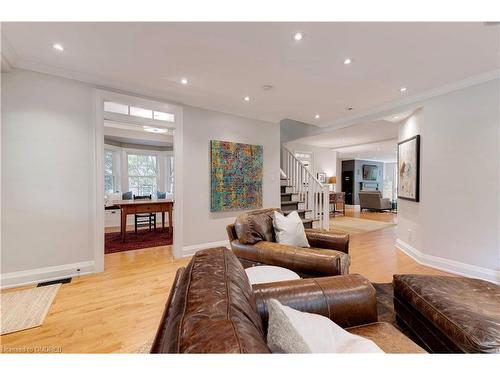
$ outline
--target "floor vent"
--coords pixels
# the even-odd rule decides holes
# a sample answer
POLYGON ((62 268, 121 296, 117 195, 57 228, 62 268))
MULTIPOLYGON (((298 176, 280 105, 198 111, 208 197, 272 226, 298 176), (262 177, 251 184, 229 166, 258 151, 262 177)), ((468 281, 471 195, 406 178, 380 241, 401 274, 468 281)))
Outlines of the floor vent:
POLYGON ((37 287, 39 287, 56 284, 63 284, 70 283, 72 280, 72 278, 63 278, 65 279, 61 279, 44 282, 38 284, 37 287))

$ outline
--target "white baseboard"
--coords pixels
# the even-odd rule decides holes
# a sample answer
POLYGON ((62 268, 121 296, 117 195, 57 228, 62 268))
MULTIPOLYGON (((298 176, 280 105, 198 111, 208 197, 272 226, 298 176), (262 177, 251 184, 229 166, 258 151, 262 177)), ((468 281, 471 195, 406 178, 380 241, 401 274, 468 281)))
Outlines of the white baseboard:
POLYGON ((85 261, 87 262, 82 262, 57 266, 40 268, 22 271, 6 273, 2 273, 1 278, 1 289, 11 288, 26 285, 66 278, 79 276, 92 273, 94 272, 94 261, 85 261))
POLYGON ((230 248, 230 244, 228 240, 223 240, 225 241, 220 241, 207 243, 203 243, 194 245, 184 246, 182 248, 182 257, 186 257, 194 255, 197 251, 213 247, 218 247, 223 246, 229 248, 230 248))
POLYGON ((420 264, 458 275, 485 280, 498 284, 500 284, 500 271, 498 270, 485 268, 460 262, 448 259, 425 254, 400 239, 397 239, 395 244, 396 248, 402 251, 420 264))

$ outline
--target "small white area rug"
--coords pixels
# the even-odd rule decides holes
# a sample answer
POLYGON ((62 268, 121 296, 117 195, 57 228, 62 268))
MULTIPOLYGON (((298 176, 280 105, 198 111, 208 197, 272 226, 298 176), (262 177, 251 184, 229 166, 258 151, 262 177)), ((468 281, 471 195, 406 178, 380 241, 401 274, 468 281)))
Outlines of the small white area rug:
POLYGON ((61 285, 60 284, 51 285, 13 292, 2 293, 0 296, 0 334, 3 335, 32 328, 42 325, 56 295, 61 285))

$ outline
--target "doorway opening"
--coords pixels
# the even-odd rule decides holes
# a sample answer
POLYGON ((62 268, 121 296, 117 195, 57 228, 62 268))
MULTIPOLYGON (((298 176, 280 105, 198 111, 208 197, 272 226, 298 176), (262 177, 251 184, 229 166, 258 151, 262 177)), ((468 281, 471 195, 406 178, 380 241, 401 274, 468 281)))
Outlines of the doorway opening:
POLYGON ((179 255, 182 242, 182 232, 176 223, 181 223, 182 211, 173 207, 182 207, 181 183, 182 179, 181 159, 182 141, 182 107, 170 104, 111 92, 97 91, 96 124, 96 204, 97 214, 95 230, 96 234, 95 263, 97 272, 104 270, 104 254, 162 246, 171 246, 173 256, 179 255))

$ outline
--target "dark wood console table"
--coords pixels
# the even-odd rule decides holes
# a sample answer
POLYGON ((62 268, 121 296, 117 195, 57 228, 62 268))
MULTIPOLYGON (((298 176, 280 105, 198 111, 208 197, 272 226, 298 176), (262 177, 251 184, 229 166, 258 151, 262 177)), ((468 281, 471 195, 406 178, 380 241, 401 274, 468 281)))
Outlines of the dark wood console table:
POLYGON ((151 200, 117 200, 112 203, 121 209, 121 237, 123 242, 125 241, 126 231, 126 223, 127 215, 145 213, 153 213, 162 212, 162 229, 165 229, 165 213, 168 213, 169 225, 169 236, 173 234, 172 218, 173 204, 173 200, 167 199, 155 199, 151 200))
POLYGON ((330 192, 329 197, 329 201, 330 205, 333 205, 333 211, 331 211, 335 217, 335 213, 342 213, 345 217, 345 192, 330 192), (342 211, 337 211, 337 204, 341 204, 342 206, 342 211))

